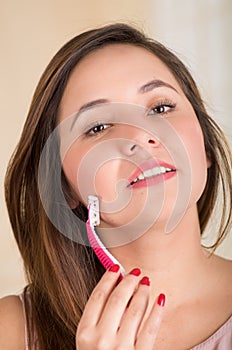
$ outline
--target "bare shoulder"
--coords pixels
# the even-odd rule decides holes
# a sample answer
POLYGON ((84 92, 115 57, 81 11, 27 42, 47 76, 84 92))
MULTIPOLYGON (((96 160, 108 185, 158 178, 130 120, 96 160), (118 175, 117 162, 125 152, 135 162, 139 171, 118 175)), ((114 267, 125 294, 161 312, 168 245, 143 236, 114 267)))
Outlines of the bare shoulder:
POLYGON ((19 297, 14 295, 10 295, 0 299, 0 349, 11 350, 25 350, 25 341, 24 336, 25 338, 24 325, 24 318, 23 309, 21 301, 19 297))

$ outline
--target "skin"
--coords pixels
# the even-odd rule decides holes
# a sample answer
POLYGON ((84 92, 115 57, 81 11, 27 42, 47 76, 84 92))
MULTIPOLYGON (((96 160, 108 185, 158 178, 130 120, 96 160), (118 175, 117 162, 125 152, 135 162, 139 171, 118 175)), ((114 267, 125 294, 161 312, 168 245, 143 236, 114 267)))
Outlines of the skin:
MULTIPOLYGON (((120 102, 139 105, 145 109, 151 107, 166 98, 176 105, 176 111, 167 114, 168 121, 184 144, 185 150, 191 163, 191 172, 194 179, 189 206, 197 201, 205 186, 207 162, 204 150, 203 137, 195 115, 191 106, 172 75, 162 63, 153 55, 143 49, 117 45, 121 50, 110 46, 89 55, 75 69, 64 93, 60 109, 60 121, 65 120, 87 102, 103 98, 111 102, 120 102), (166 87, 160 87, 144 93, 138 93, 139 88, 155 78, 170 84, 176 90, 166 87), (145 62, 141 68, 141 60, 145 62), (132 66, 130 60, 134 61, 132 66)), ((107 145, 113 148, 113 142, 108 141, 123 138, 128 139, 128 145, 118 146, 115 152, 119 159, 109 159, 104 165, 99 162, 94 181, 94 191, 96 195, 105 201, 114 201, 117 194, 115 186, 122 179, 128 179, 135 169, 134 161, 138 165, 148 157, 162 160, 171 164, 175 163, 170 154, 172 149, 168 149, 149 132, 134 126, 132 121, 130 125, 119 124, 109 128, 93 137, 80 136, 67 153, 63 163, 64 171, 79 197, 86 204, 86 199, 89 192, 90 181, 86 181, 86 173, 77 183, 77 176, 80 166, 88 153, 92 152, 92 158, 100 158, 99 152, 92 149, 108 140, 107 145), (139 146, 138 150, 128 154, 129 140, 139 146), (145 154, 140 154, 142 148, 145 154)), ((164 226, 173 209, 178 189, 178 181, 182 182, 188 164, 181 164, 181 155, 178 155, 180 159, 176 158, 179 179, 175 177, 165 183, 165 194, 159 192, 161 186, 148 190, 153 191, 158 201, 165 202, 158 222, 164 226)), ((104 227, 117 226, 130 222, 132 217, 136 216, 147 198, 147 188, 130 192, 132 197, 129 206, 125 206, 125 210, 108 215, 101 209, 101 222, 104 227)), ((126 196, 126 192, 131 190, 123 188, 119 193, 120 197, 126 196)), ((77 130, 79 125, 77 120, 76 125, 77 130)))
MULTIPOLYGON (((142 205, 146 203, 148 190, 163 202, 162 208, 152 225, 136 240, 121 246, 115 246, 108 249, 125 268, 127 275, 120 283, 116 283, 119 274, 107 271, 95 289, 87 305, 77 331, 77 350, 99 349, 123 347, 127 349, 174 349, 187 349, 205 340, 232 315, 232 262, 207 253, 200 245, 200 231, 196 204, 205 186, 207 169, 210 164, 206 157, 201 129, 191 106, 175 79, 159 59, 142 48, 119 44, 106 47, 90 54, 80 62, 74 70, 67 84, 60 106, 59 122, 66 120, 84 104, 97 99, 106 99, 110 102, 120 102, 142 106, 146 110, 161 100, 168 99, 176 104, 175 110, 162 116, 167 120, 183 143, 183 150, 178 153, 176 159, 178 174, 165 182, 165 191, 158 191, 163 185, 130 190, 130 203, 122 210, 109 215, 106 210, 101 213, 101 227, 110 229, 131 223, 131 219, 139 213, 142 205), (188 205, 181 207, 182 218, 169 235, 165 233, 166 225, 172 213, 180 186, 185 178, 187 165, 191 170, 191 184, 188 205), (160 87, 142 94, 137 89, 153 79, 159 79, 169 84, 174 88, 160 87), (166 293, 166 304, 162 311, 156 303, 159 293, 166 293), (128 273, 133 267, 139 267, 142 271, 141 277, 135 277, 128 273), (143 275, 150 276, 151 286, 142 285, 138 283, 143 275), (182 151, 187 153, 189 164, 181 164, 182 151), (124 312, 126 304, 133 295, 130 307, 124 312), (146 330, 152 329, 150 338, 146 330), (162 324, 158 325, 162 313, 162 324)), ((77 200, 69 204, 74 208, 80 200, 86 203, 87 190, 82 179, 77 182, 77 175, 88 154, 92 152, 96 158, 95 147, 106 141, 111 143, 113 139, 123 138, 127 140, 124 147, 116 149, 119 158, 99 165, 94 175, 93 189, 103 202, 114 201, 117 195, 122 199, 122 204, 126 203, 126 188, 115 189, 115 185, 122 179, 128 179, 135 169, 135 157, 137 163, 144 161, 144 154, 173 164, 173 160, 165 145, 165 140, 131 124, 129 125, 113 125, 95 137, 80 136, 73 144, 65 155, 63 166, 65 172, 77 195, 77 200), (136 145, 133 152, 128 152, 132 145, 136 145), (140 153, 141 148, 147 152, 140 153)), ((2 319, 6 318, 5 300, 0 300, 2 319)), ((19 323, 22 317, 22 312, 15 313, 12 308, 12 317, 19 323)), ((6 334, 0 324, 0 338, 6 334)), ((10 321, 6 329, 14 333, 10 321)), ((13 346, 5 349, 19 349, 11 341, 13 346)), ((152 210, 147 211, 148 218, 152 215, 152 210)))
MULTIPOLYGON (((205 186, 207 168, 210 164, 206 157, 201 130, 193 109, 173 76, 160 60, 144 49, 126 45, 116 45, 107 47, 89 55, 77 66, 70 79, 63 97, 60 110, 60 121, 65 120, 85 103, 98 99, 106 99, 110 102, 120 102, 136 104, 148 108, 158 100, 167 98, 176 103, 176 111, 169 113, 166 117, 181 139, 189 157, 192 179, 192 187, 188 207, 181 221, 169 235, 165 235, 165 226, 174 205, 178 189, 177 176, 165 182, 165 192, 163 209, 152 227, 136 241, 109 249, 125 268, 127 272, 135 266, 139 266, 144 274, 151 278, 152 283, 149 302, 145 318, 153 306, 154 300, 162 291, 167 295, 166 312, 156 342, 157 349, 173 349, 188 348, 206 339, 232 314, 231 290, 231 263, 215 256, 209 256, 200 246, 200 231, 196 204, 205 186), (171 85, 175 90, 165 87, 154 89, 144 94, 138 94, 138 88, 155 78, 159 79, 171 85), (176 324, 182 325, 183 331, 180 339, 176 338, 176 324)), ((146 150, 154 157, 171 163, 170 155, 163 144, 154 139, 154 143, 148 143, 152 136, 143 130, 129 125, 114 125, 93 138, 83 137, 77 140, 67 153, 63 166, 67 176, 81 199, 80 190, 81 182, 76 182, 76 175, 81 162, 96 144, 115 138, 125 137, 146 150)), ((100 169, 95 175, 94 181, 97 195, 106 200, 113 200, 115 195, 115 183, 131 174, 133 168, 131 163, 136 153, 128 155, 124 149, 119 149, 120 160, 98 165, 100 169)), ((132 190, 131 205, 123 211, 113 215, 101 214, 101 226, 108 227, 123 225, 138 213, 138 207, 146 200, 147 188, 132 190)), ((180 183, 184 176, 184 165, 178 168, 180 183)))

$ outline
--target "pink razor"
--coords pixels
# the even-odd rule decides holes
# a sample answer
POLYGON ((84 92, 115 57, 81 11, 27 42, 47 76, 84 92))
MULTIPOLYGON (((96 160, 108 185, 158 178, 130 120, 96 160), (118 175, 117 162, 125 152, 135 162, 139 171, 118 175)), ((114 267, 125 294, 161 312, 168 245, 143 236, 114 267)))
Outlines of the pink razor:
POLYGON ((100 225, 99 204, 98 197, 90 195, 92 196, 88 196, 88 219, 86 223, 86 226, 88 238, 92 248, 94 251, 99 260, 105 268, 106 269, 108 269, 115 264, 119 264, 121 272, 120 278, 122 278, 125 273, 123 266, 119 263, 117 259, 109 252, 100 239, 95 230, 95 226, 100 225))

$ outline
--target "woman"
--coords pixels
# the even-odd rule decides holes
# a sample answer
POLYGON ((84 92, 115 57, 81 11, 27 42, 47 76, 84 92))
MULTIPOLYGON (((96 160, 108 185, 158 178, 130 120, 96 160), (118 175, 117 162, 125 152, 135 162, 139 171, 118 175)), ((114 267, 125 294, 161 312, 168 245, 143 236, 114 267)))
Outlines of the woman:
POLYGON ((218 238, 212 248, 216 248, 229 231, 231 224, 231 154, 221 130, 207 114, 196 86, 188 71, 178 58, 160 44, 146 37, 138 31, 124 24, 116 24, 81 34, 70 41, 53 58, 38 84, 19 144, 9 166, 6 178, 6 199, 13 230, 23 258, 28 279, 28 285, 21 300, 16 296, 1 299, 1 311, 0 344, 2 348, 75 349, 201 349, 230 349, 232 345, 232 263, 209 252, 200 245, 200 238, 213 213, 221 183, 224 203, 218 227, 218 238), (97 195, 100 203, 100 224, 97 230, 108 250, 124 268, 125 276, 120 280, 120 271, 117 263, 106 272, 88 244, 85 227, 88 195, 97 195), (25 310, 28 346, 23 327, 23 310, 25 310), (51 148, 49 142, 51 134, 55 136, 51 148), (107 233, 111 234, 109 243, 107 233))

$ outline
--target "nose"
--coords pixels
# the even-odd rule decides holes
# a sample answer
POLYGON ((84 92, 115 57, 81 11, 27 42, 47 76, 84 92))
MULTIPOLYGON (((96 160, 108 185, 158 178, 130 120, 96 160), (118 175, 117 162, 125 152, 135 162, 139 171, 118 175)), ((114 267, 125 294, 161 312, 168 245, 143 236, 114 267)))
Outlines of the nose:
POLYGON ((136 139, 136 138, 132 140, 128 139, 124 139, 123 141, 122 152, 127 156, 132 156, 138 152, 142 149, 144 149, 148 151, 159 146, 159 140, 152 136, 147 134, 146 136, 144 135, 141 141, 141 138, 136 139))

